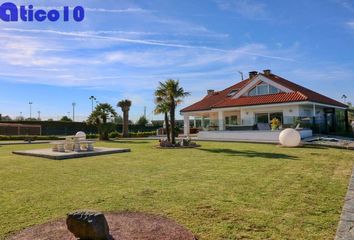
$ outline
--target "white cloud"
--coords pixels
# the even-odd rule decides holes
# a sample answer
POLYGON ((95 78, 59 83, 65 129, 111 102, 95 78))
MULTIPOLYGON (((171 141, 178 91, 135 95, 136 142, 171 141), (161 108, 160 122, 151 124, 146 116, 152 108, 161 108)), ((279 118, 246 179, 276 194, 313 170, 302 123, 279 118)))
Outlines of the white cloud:
POLYGON ((352 22, 347 22, 347 24, 350 28, 354 29, 354 21, 350 21, 352 22))
POLYGON ((255 0, 216 0, 216 2, 221 10, 231 11, 236 12, 241 15, 247 18, 251 18, 260 19, 266 17, 266 6, 265 4, 255 0))
MULTIPOLYGON (((252 56, 279 60, 284 61, 295 61, 288 57, 277 56, 267 53, 256 51, 252 48, 246 49, 247 48, 242 48, 235 50, 230 50, 205 46, 197 45, 177 44, 164 41, 149 40, 141 39, 133 39, 108 36, 103 36, 98 33, 92 32, 68 32, 51 30, 31 29, 5 28, 1 30, 13 32, 36 33, 42 33, 59 35, 71 37, 77 37, 87 39, 87 38, 99 40, 107 40, 120 42, 132 44, 145 45, 155 46, 176 48, 189 49, 196 49, 210 51, 214 51, 232 55, 238 54, 242 54, 252 56)), ((118 55, 116 58, 123 57, 118 55)), ((110 57, 113 58, 113 56, 110 57)))

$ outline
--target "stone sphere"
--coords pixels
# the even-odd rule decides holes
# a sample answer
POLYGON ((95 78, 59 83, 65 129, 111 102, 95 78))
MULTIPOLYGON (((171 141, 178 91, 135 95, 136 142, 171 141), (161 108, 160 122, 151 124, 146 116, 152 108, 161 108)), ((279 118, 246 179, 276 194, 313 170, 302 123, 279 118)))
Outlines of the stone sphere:
POLYGON ((281 144, 282 145, 288 147, 295 147, 300 145, 301 139, 300 133, 294 129, 290 128, 289 128, 282 130, 279 136, 279 141, 281 144))
POLYGON ((81 131, 80 131, 76 133, 75 136, 81 139, 86 139, 86 135, 85 132, 81 131))

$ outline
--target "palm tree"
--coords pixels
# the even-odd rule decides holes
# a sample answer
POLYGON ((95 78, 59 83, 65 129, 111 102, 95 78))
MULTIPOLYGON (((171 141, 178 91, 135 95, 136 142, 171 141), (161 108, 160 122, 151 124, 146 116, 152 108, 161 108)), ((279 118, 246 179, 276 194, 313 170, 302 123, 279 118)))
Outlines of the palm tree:
POLYGON ((169 112, 169 107, 167 103, 163 101, 163 99, 159 97, 156 97, 155 101, 157 105, 154 111, 155 114, 164 114, 164 120, 166 128, 166 132, 168 141, 171 142, 170 132, 170 128, 168 112, 169 112))
POLYGON ((172 144, 175 144, 176 133, 175 126, 175 114, 176 106, 182 102, 182 98, 183 98, 190 95, 190 93, 189 92, 185 92, 183 88, 179 86, 179 81, 177 80, 169 79, 164 82, 165 83, 160 82, 158 87, 156 91, 155 92, 155 96, 162 99, 165 101, 169 108, 170 117, 171 121, 171 136, 172 144))
POLYGON ((110 104, 106 103, 102 103, 96 106, 96 107, 89 117, 87 121, 87 122, 96 126, 97 126, 98 131, 100 140, 108 140, 108 135, 110 132, 115 130, 115 126, 113 124, 107 123, 108 119, 110 118, 114 119, 117 115, 116 111, 114 109, 110 104))
POLYGON ((129 135, 129 111, 132 104, 132 102, 130 100, 126 99, 125 100, 121 100, 121 101, 117 103, 117 106, 121 108, 123 113, 123 137, 128 137, 129 135))

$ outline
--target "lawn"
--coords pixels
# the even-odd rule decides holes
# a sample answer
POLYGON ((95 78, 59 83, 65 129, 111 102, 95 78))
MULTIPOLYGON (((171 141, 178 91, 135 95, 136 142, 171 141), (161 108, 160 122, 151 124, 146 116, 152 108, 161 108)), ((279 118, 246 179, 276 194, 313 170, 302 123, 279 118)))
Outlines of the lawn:
POLYGON ((354 151, 325 148, 282 148, 266 144, 201 142, 202 147, 198 149, 154 149, 155 141, 135 140, 137 141, 102 142, 96 145, 111 147, 129 147, 133 152, 95 157, 58 161, 22 156, 12 155, 11 150, 49 147, 49 145, 24 145, 0 146, 0 239, 10 233, 32 225, 63 217, 68 212, 78 209, 94 209, 104 211, 120 211, 125 210, 140 211, 164 215, 175 220, 190 229, 201 239, 333 239, 335 233, 354 160, 354 151))

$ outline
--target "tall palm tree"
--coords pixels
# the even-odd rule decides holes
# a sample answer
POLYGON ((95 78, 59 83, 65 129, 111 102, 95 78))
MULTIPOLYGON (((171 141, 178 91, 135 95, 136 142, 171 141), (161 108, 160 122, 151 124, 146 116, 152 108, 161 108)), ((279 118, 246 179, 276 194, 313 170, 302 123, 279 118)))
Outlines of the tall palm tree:
POLYGON ((122 100, 117 103, 117 106, 121 108, 123 113, 123 137, 128 137, 129 135, 129 111, 132 104, 132 102, 130 100, 126 99, 124 100, 122 100))
POLYGON ((159 97, 156 97, 155 101, 156 103, 156 107, 154 111, 155 114, 164 114, 164 120, 166 128, 166 132, 168 141, 171 142, 170 130, 169 117, 168 115, 169 111, 169 107, 167 103, 163 101, 163 99, 159 97))
POLYGON ((110 104, 106 103, 102 103, 96 106, 96 107, 89 117, 87 121, 87 122, 96 126, 97 126, 98 131, 100 140, 108 140, 108 136, 109 132, 113 131, 115 127, 107 122, 109 118, 113 118, 117 116, 117 114, 113 107, 110 104))
POLYGON ((190 95, 190 93, 189 92, 185 92, 183 88, 179 85, 179 80, 169 79, 164 82, 164 83, 160 82, 158 87, 156 91, 155 92, 155 96, 160 98, 164 100, 167 104, 169 106, 169 110, 171 122, 171 136, 172 144, 175 144, 176 133, 175 114, 176 106, 182 102, 182 98, 183 98, 190 95))

